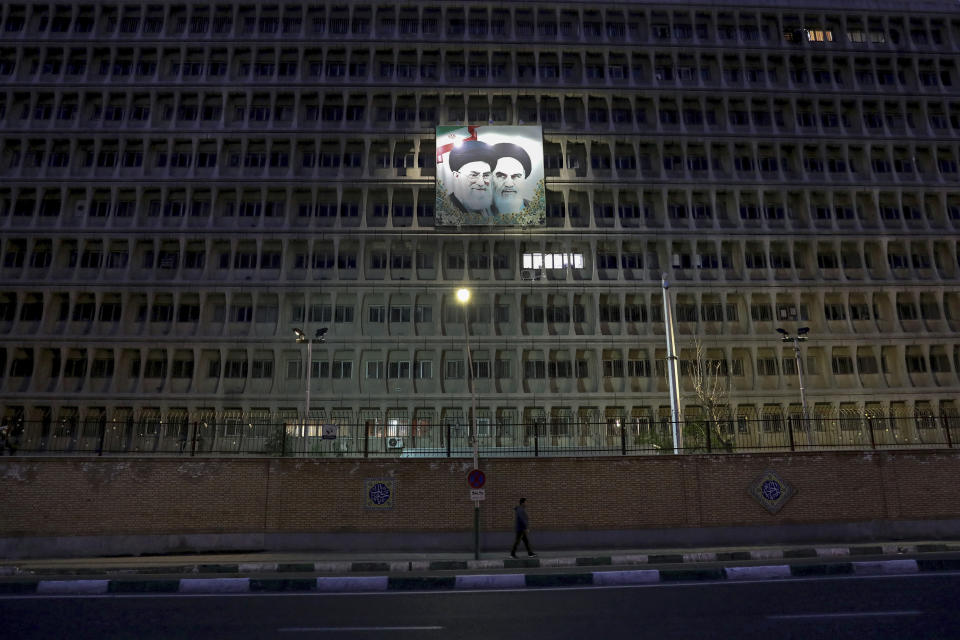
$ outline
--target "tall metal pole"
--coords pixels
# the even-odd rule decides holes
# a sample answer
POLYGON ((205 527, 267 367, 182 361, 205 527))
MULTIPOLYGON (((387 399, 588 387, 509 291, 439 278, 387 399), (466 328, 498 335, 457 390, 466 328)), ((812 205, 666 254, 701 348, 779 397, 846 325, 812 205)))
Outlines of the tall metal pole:
POLYGON ((311 377, 312 369, 312 339, 308 338, 307 341, 307 351, 306 374, 305 407, 302 436, 307 436, 307 426, 310 408, 311 377))
POLYGON ((808 435, 809 433, 809 416, 805 394, 805 390, 803 376, 803 365, 801 357, 799 343, 800 341, 798 336, 793 336, 793 342, 797 364, 799 385, 801 398, 803 418, 807 426, 808 435))
POLYGON ((473 468, 478 469, 478 431, 476 402, 476 398, 472 365, 472 355, 470 349, 470 337, 469 310, 465 305, 464 309, 465 317, 465 344, 467 359, 469 384, 469 388, 471 396, 471 424, 470 429, 472 438, 473 450, 473 468))
POLYGON ((795 353, 802 408, 802 415, 808 440, 808 444, 813 445, 813 441, 809 415, 805 393, 805 389, 803 377, 803 364, 800 351, 800 342, 807 341, 807 335, 809 331, 809 327, 800 327, 797 331, 796 335, 791 336, 787 331, 781 328, 777 328, 777 332, 781 334, 782 338, 782 342, 792 342, 795 353))
MULTIPOLYGON (((472 355, 470 351, 470 340, 469 309, 468 305, 471 295, 468 289, 462 288, 457 291, 457 299, 461 302, 464 315, 465 342, 468 382, 471 399, 471 412, 470 429, 473 453, 473 469, 478 469, 478 431, 476 401, 472 363, 472 355)), ((474 558, 479 560, 479 537, 480 515, 480 500, 474 500, 474 558)))
POLYGON ((669 283, 665 272, 662 276, 662 288, 664 311, 664 319, 666 331, 667 369, 671 410, 672 433, 674 454, 679 454, 680 447, 682 447, 682 439, 680 431, 680 417, 679 382, 675 340, 675 336, 673 316, 669 293, 669 283))

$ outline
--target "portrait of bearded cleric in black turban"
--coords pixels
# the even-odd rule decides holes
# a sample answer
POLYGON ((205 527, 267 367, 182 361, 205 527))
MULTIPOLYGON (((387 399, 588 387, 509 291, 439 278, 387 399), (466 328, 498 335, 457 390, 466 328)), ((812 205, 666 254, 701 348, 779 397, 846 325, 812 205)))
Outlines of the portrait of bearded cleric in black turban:
POLYGON ((464 126, 464 127, 437 127, 437 181, 436 220, 438 226, 543 226, 545 217, 545 195, 541 128, 537 126, 464 126))

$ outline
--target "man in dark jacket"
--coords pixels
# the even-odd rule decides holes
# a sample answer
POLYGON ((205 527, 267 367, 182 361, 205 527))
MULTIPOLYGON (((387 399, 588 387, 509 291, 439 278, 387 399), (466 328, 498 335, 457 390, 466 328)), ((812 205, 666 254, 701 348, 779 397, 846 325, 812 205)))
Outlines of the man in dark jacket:
POLYGON ((510 553, 511 558, 516 558, 516 551, 521 539, 528 553, 528 557, 536 557, 537 555, 531 549, 528 537, 529 523, 529 518, 525 510, 525 498, 520 498, 518 504, 515 508, 515 531, 516 537, 510 553))

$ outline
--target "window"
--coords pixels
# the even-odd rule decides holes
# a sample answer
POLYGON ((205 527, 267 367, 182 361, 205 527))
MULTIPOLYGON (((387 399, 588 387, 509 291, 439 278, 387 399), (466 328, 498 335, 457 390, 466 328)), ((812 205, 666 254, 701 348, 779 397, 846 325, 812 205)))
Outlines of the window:
POLYGON ((424 323, 430 323, 433 321, 432 314, 432 306, 426 305, 416 305, 414 308, 414 314, 415 322, 424 323))
POLYGON ((751 317, 753 321, 772 321, 773 319, 772 306, 768 303, 751 304, 751 317))
POLYGON ((529 360, 524 362, 524 374, 526 379, 542 379, 546 378, 546 368, 544 360, 529 360))
POLYGON ((651 374, 651 369, 649 360, 628 360, 628 376, 633 377, 649 377, 651 374))
POLYGON ((354 322, 354 310, 353 306, 343 305, 336 305, 335 311, 334 322, 344 323, 354 322))
POLYGON ((777 358, 757 358, 757 374, 761 376, 774 376, 778 375, 777 364, 777 358))
POLYGON ((919 318, 917 308, 913 303, 907 302, 897 302, 897 311, 899 319, 904 320, 916 320, 919 318))
POLYGON ((853 361, 851 357, 846 355, 836 355, 831 358, 832 371, 834 375, 849 375, 854 373, 853 361))
POLYGON ((603 362, 603 377, 615 377, 617 378, 624 377, 624 368, 622 359, 605 359, 603 362))
POLYGON ((157 359, 152 358, 147 360, 144 370, 144 378, 166 378, 167 362, 165 359, 155 358, 157 359))
POLYGON ((273 361, 265 359, 255 359, 252 364, 252 377, 256 379, 269 379, 273 377, 273 361))
POLYGON ((846 309, 842 304, 836 303, 829 303, 824 305, 824 309, 825 319, 829 321, 832 320, 846 320, 846 309))
POLYGON ((433 380, 433 360, 418 360, 413 363, 413 376, 419 380, 433 380))
POLYGON ((453 359, 446 361, 445 379, 461 379, 465 377, 465 368, 463 360, 453 359))
POLYGON ((908 354, 905 357, 907 371, 910 373, 925 373, 927 370, 926 358, 920 354, 908 354))
POLYGON ((348 379, 352 377, 352 362, 350 361, 334 360, 332 370, 331 377, 335 379, 348 379))
POLYGON ((384 365, 383 361, 366 361, 365 374, 366 379, 382 379, 384 374, 384 365))

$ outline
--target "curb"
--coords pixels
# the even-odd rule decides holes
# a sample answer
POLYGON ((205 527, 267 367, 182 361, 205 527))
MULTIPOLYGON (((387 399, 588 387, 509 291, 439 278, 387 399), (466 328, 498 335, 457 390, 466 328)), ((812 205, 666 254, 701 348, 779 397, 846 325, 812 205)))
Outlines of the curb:
POLYGON ((675 582, 763 580, 819 576, 855 575, 859 576, 900 575, 960 570, 960 559, 942 560, 925 560, 904 559, 900 560, 814 564, 747 566, 719 568, 607 571, 554 574, 477 574, 450 576, 352 576, 276 579, 230 578, 184 578, 173 580, 41 580, 0 582, 0 595, 84 595, 170 593, 193 594, 224 594, 280 592, 359 593, 363 592, 461 590, 523 589, 580 586, 625 586, 675 582))
MULTIPOLYGON (((12 565, 0 566, 0 577, 73 577, 196 574, 296 574, 405 573, 435 571, 559 568, 654 565, 680 565, 696 563, 817 559, 833 562, 871 555, 894 555, 960 552, 960 544, 923 544, 907 545, 885 544, 844 547, 805 547, 727 552, 701 552, 662 554, 635 554, 579 557, 569 556, 538 558, 463 560, 364 561, 269 562, 211 563, 108 568, 61 568, 45 569, 12 565)), ((956 562, 948 560, 922 560, 922 562, 956 562)))

